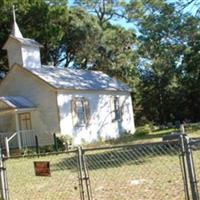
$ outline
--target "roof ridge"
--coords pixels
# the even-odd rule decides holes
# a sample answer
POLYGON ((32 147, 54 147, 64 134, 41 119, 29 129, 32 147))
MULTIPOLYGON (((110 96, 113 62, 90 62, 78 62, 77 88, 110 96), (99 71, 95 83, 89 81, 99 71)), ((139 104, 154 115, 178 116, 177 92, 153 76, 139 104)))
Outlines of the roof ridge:
POLYGON ((61 70, 66 71, 70 70, 74 71, 72 70, 77 71, 81 71, 85 72, 83 71, 90 72, 95 72, 104 74, 108 76, 110 75, 108 75, 104 72, 99 70, 95 70, 83 69, 69 68, 64 68, 58 67, 51 65, 41 65, 42 67, 47 68, 49 67, 61 70))

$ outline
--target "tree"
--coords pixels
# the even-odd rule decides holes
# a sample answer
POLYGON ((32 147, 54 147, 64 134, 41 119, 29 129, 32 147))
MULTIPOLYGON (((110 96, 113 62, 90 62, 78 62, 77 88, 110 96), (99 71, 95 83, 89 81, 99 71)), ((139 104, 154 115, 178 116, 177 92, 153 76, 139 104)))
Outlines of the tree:
POLYGON ((185 40, 186 46, 183 52, 182 60, 181 65, 181 79, 182 91, 184 91, 184 106, 186 107, 185 114, 185 118, 189 119, 193 121, 199 121, 200 119, 200 111, 199 107, 200 101, 200 86, 199 88, 200 82, 200 45, 199 20, 198 18, 190 17, 189 16, 186 22, 185 22, 187 26, 186 25, 185 31, 189 34, 185 34, 185 40))
POLYGON ((178 11, 183 13, 186 12, 190 12, 190 14, 198 16, 200 16, 200 4, 199 0, 177 0, 176 2, 175 0, 176 6, 178 11))
POLYGON ((93 15, 90 15, 85 11, 79 7, 75 7, 70 10, 69 16, 69 20, 65 30, 65 35, 62 42, 63 48, 63 56, 61 60, 66 60, 65 67, 67 67, 72 64, 78 68, 97 70, 103 71, 111 75, 119 78, 123 80, 127 80, 128 74, 134 70, 132 69, 136 67, 135 62, 137 59, 137 54, 133 47, 134 43, 136 43, 136 38, 135 34, 131 31, 125 30, 125 28, 112 25, 109 22, 105 23, 103 28, 98 22, 98 18, 93 15))
POLYGON ((97 47, 99 40, 99 39, 101 32, 101 28, 97 22, 97 21, 96 17, 88 14, 87 12, 80 8, 71 8, 69 12, 69 16, 67 24, 64 29, 65 34, 61 42, 61 47, 60 49, 62 53, 62 55, 58 61, 59 62, 63 62, 64 60, 65 66, 65 67, 69 67, 72 64, 78 68, 88 68, 88 65, 92 65, 94 63, 95 55, 95 50, 97 47))
POLYGON ((174 110, 174 106, 176 94, 176 90, 178 89, 179 85, 177 74, 178 70, 177 65, 181 57, 181 52, 184 47, 181 40, 178 36, 178 33, 182 26, 182 19, 176 14, 175 9, 171 6, 166 4, 159 12, 152 13, 152 14, 146 17, 140 25, 141 37, 140 35, 141 44, 139 48, 140 54, 143 62, 140 66, 141 76, 141 80, 142 80, 140 89, 142 98, 141 99, 142 111, 148 120, 161 124, 176 119, 176 110, 174 110))
POLYGON ((111 20, 117 19, 122 17, 126 17, 125 7, 124 6, 126 3, 126 1, 124 0, 85 0, 75 0, 75 5, 77 5, 83 8, 89 12, 92 13, 94 13, 97 17, 101 27, 102 26, 111 20))

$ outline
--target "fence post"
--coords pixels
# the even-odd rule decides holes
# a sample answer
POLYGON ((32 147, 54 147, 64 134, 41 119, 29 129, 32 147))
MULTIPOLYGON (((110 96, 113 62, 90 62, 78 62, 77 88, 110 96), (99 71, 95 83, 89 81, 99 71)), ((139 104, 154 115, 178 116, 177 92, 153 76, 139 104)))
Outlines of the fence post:
POLYGON ((10 151, 9 146, 9 142, 7 137, 5 137, 5 144, 7 157, 10 157, 10 151))
POLYGON ((18 146, 21 151, 22 148, 21 135, 20 131, 17 131, 17 132, 18 146))
POLYGON ((79 172, 79 182, 80 194, 81 200, 92 200, 91 186, 90 185, 89 177, 86 166, 86 162, 84 157, 84 153, 82 147, 78 147, 78 156, 79 172))
POLYGON ((92 192, 90 180, 87 167, 86 160, 84 155, 84 151, 82 149, 82 155, 83 163, 84 177, 85 182, 86 186, 86 189, 88 200, 92 200, 93 199, 92 196, 92 192))
POLYGON ((53 135, 54 143, 54 147, 55 151, 58 151, 58 145, 57 140, 55 132, 53 135))
POLYGON ((185 195, 185 199, 188 200, 190 199, 189 194, 189 186, 188 182, 189 182, 188 178, 187 163, 185 157, 186 150, 185 149, 184 139, 182 133, 180 136, 181 153, 180 158, 181 156, 181 164, 183 179, 184 185, 185 195))
POLYGON ((192 196, 192 200, 199 200, 199 195, 198 191, 197 182, 196 176, 194 163, 193 160, 192 149, 190 143, 190 139, 184 135, 183 135, 185 150, 185 156, 187 164, 188 176, 190 183, 191 192, 192 196))
POLYGON ((2 200, 9 200, 8 185, 7 178, 6 169, 4 163, 3 156, 0 148, 0 176, 1 192, 1 196, 2 200))
POLYGON ((79 184, 80 196, 81 200, 85 200, 84 190, 83 179, 83 169, 82 171, 83 167, 83 165, 82 161, 83 163, 82 154, 82 147, 79 146, 78 149, 78 164, 79 180, 79 184))
POLYGON ((185 129, 184 124, 181 124, 180 127, 181 133, 184 134, 185 134, 185 129))
POLYGON ((36 134, 35 136, 35 144, 36 150, 36 154, 39 155, 39 147, 38 138, 36 134))

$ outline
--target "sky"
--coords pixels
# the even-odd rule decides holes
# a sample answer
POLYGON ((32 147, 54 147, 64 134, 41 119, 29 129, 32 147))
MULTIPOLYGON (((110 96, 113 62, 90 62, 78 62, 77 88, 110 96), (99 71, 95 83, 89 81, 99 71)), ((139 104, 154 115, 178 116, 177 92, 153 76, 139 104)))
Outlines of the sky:
MULTIPOLYGON (((185 8, 185 12, 196 13, 196 12, 198 8, 199 7, 195 4, 199 4, 200 7, 200 0, 194 0, 194 4, 193 2, 190 6, 188 6, 186 10, 185 8)), ((171 3, 180 2, 180 0, 167 0, 167 2, 171 3)), ((70 6, 72 6, 74 1, 75 0, 68 0, 69 7, 70 6)), ((188 2, 188 0, 184 0, 182 1, 188 2)), ((128 2, 131 0, 126 0, 128 2)))
MULTIPOLYGON (((133 30, 137 31, 135 27, 132 23, 127 23, 127 21, 123 19, 119 19, 117 20, 112 20, 111 23, 115 25, 119 25, 122 26, 127 29, 135 29, 133 30)), ((69 6, 73 6, 73 4, 74 0, 68 0, 68 4, 69 6)), ((128 1, 130 0, 126 0, 128 1)))
MULTIPOLYGON (((133 23, 129 23, 124 19, 119 19, 117 20, 112 20, 111 23, 115 25, 119 25, 122 26, 127 29, 131 29, 135 31, 133 32, 136 32, 136 34, 138 33, 139 34, 137 29, 135 25, 133 23)), ((194 14, 194 16, 197 11, 198 7, 197 5, 194 4, 196 3, 193 3, 185 9, 183 10, 186 14, 188 12, 194 14)), ((73 6, 73 4, 74 0, 68 0, 68 2, 69 6, 73 6)), ((174 3, 180 1, 178 0, 166 0, 170 3, 174 3)), ((195 1, 197 2, 199 1, 199 8, 200 6, 200 0, 197 0, 195 1)), ((128 2, 131 0, 125 0, 128 2)), ((187 0, 184 1, 187 2, 187 0)))

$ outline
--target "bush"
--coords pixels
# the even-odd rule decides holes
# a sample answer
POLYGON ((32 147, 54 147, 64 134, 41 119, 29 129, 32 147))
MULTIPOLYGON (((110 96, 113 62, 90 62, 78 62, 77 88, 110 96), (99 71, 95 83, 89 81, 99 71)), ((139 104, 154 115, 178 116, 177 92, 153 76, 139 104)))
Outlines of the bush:
POLYGON ((135 135, 140 136, 149 135, 147 134, 151 133, 151 126, 148 124, 144 125, 146 126, 138 127, 136 130, 135 135))
POLYGON ((39 152, 42 153, 47 153, 55 151, 54 150, 53 145, 45 145, 47 146, 39 147, 39 152))
POLYGON ((65 150, 64 142, 61 137, 56 137, 57 147, 58 145, 58 150, 62 150, 60 151, 65 150))
POLYGON ((25 149, 21 149, 20 153, 22 153, 20 154, 24 156, 27 155, 36 154, 36 152, 34 148, 23 148, 25 149))
POLYGON ((73 146, 73 141, 72 137, 71 137, 67 135, 66 136, 62 136, 55 138, 57 139, 58 149, 61 150, 67 150, 73 146))

